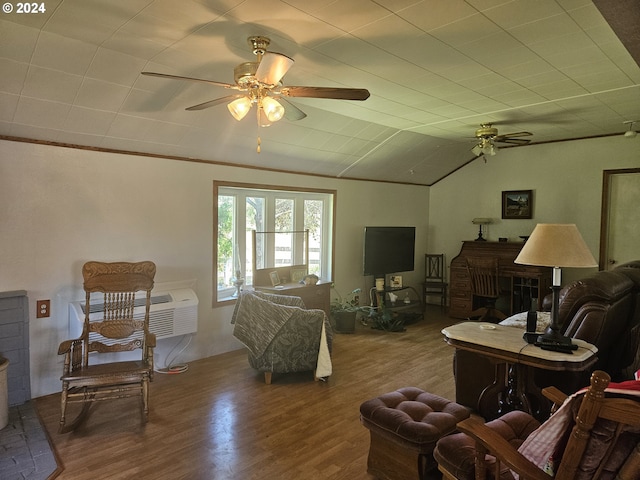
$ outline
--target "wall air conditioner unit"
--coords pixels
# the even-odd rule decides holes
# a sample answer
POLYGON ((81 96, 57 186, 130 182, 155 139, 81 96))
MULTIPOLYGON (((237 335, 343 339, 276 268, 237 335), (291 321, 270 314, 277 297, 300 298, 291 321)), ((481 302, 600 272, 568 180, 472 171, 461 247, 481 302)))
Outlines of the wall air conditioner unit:
MULTIPOLYGON (((155 334, 157 339, 167 338, 197 332, 198 299, 194 291, 188 288, 170 290, 163 292, 152 291, 150 313, 150 331, 155 334)), ((85 301, 79 301, 69 303, 69 322, 70 338, 77 338, 81 335, 85 316, 85 301)), ((103 294, 97 294, 91 302, 90 313, 90 321, 102 320, 103 300, 103 294)), ((144 314, 145 297, 136 298, 136 307, 134 311, 134 318, 143 318, 144 314)), ((101 342, 108 344, 110 340, 100 337, 101 342)), ((98 334, 90 333, 90 339, 93 334, 97 338, 98 334)))

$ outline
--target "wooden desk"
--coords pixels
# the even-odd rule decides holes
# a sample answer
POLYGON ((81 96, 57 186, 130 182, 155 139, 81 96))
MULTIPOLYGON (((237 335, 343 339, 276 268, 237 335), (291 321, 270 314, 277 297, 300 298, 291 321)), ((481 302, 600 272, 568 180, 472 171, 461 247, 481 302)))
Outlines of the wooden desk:
POLYGON ((463 322, 442 329, 446 342, 458 349, 470 351, 489 358, 497 365, 494 383, 486 388, 481 394, 478 404, 479 413, 488 420, 515 409, 524 410, 537 417, 546 415, 546 400, 530 378, 529 367, 535 367, 547 370, 578 372, 593 366, 597 360, 597 347, 578 339, 571 340, 579 347, 571 354, 544 350, 523 340, 523 329, 480 322, 463 322))
POLYGON ((525 243, 518 242, 497 242, 465 241, 459 254, 451 261, 449 286, 450 294, 450 301, 449 316, 456 318, 468 318, 472 311, 481 306, 475 303, 471 290, 471 283, 466 266, 466 257, 498 258, 498 271, 501 289, 509 300, 509 311, 503 312, 508 315, 531 309, 531 302, 535 300, 540 307, 543 299, 550 292, 552 268, 514 264, 514 261, 525 243))
POLYGON ((275 287, 271 286, 262 286, 254 285, 254 289, 260 291, 273 294, 296 296, 301 297, 307 309, 323 309, 329 318, 330 314, 330 294, 331 282, 320 282, 315 285, 305 285, 297 283, 290 283, 275 287))

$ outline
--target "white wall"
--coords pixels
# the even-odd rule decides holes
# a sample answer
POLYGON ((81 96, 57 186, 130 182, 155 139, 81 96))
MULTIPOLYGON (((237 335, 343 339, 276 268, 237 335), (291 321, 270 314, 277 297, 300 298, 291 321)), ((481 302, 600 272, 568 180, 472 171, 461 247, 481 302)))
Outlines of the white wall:
MULTIPOLYGON (((632 139, 617 136, 604 138, 529 146, 525 148, 504 149, 484 163, 483 159, 478 159, 431 188, 430 195, 430 218, 428 242, 429 252, 446 252, 448 264, 459 252, 462 240, 475 240, 479 228, 470 221, 475 217, 490 217, 495 221, 484 230, 489 241, 497 241, 500 236, 519 242, 519 235, 529 235, 537 223, 576 223, 594 257, 598 261, 603 170, 640 167, 640 136, 632 139), (501 220, 501 191, 533 189, 533 219, 501 220)), ((564 269, 563 284, 582 277, 598 269, 564 269)), ((640 225, 635 225, 635 235, 640 243, 640 225)))
MULTIPOLYGON (((191 361, 242 347, 231 335, 231 307, 212 309, 212 246, 213 180, 221 180, 337 190, 336 249, 336 267, 334 277, 337 288, 343 295, 355 287, 370 287, 371 279, 362 276, 362 234, 365 225, 416 225, 417 229, 416 271, 405 276, 409 283, 417 286, 423 268, 421 259, 426 251, 429 188, 319 178, 164 159, 105 153, 0 140, 0 291, 26 290, 29 295, 32 397, 37 397, 60 390, 61 358, 56 353, 59 342, 68 338, 68 301, 82 299, 81 265, 87 260, 126 261, 153 260, 157 266, 156 283, 195 279, 199 305, 198 333, 179 361, 191 361), (51 318, 35 319, 35 302, 41 299, 51 299, 51 318)), ((160 340, 155 361, 160 367, 180 338, 160 340)))

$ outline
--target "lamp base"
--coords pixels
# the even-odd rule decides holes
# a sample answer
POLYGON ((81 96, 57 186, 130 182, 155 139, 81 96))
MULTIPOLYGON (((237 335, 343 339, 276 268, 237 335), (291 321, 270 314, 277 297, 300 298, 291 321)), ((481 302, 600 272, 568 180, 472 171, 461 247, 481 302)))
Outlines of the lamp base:
POLYGON ((484 239, 483 237, 482 226, 480 223, 479 228, 478 238, 475 239, 475 241, 486 241, 485 237, 484 239))
POLYGON ((536 345, 557 346, 568 346, 572 344, 571 338, 564 336, 557 332, 553 331, 548 331, 543 334, 539 335, 536 342, 536 345))

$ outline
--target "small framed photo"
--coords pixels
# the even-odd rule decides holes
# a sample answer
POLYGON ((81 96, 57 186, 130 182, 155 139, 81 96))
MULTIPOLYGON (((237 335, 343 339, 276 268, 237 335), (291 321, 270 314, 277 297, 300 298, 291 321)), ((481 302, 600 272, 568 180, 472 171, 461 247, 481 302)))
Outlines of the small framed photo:
POLYGON ((306 266, 301 266, 303 267, 292 267, 290 271, 291 281, 294 283, 302 283, 304 278, 307 274, 307 270, 306 266))
POLYGON ((276 286, 280 284, 281 282, 277 271, 273 271, 269 273, 270 281, 271 279, 272 286, 276 286))
POLYGON ((511 191, 502 191, 502 219, 531 219, 533 205, 532 190, 515 190, 511 191))
POLYGON ((390 284, 391 288, 402 288, 402 276, 398 275, 394 275, 390 277, 390 284))

